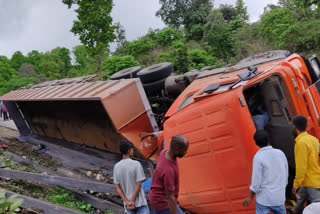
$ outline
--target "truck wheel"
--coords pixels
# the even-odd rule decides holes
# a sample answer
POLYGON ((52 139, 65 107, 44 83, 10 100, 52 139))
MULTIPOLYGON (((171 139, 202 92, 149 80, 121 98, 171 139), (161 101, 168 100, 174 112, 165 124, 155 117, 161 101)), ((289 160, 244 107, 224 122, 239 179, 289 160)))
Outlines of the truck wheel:
POLYGON ((193 70, 192 70, 184 74, 184 78, 188 81, 189 85, 192 81, 193 83, 193 80, 201 73, 197 70, 195 69, 193 70))
POLYGON ((140 66, 134 66, 136 67, 132 67, 121 70, 117 72, 110 77, 110 81, 111 80, 128 79, 137 77, 137 73, 142 69, 140 66))
POLYGON ((200 71, 210 70, 214 69, 213 66, 206 66, 202 68, 201 67, 200 71))
POLYGON ((163 62, 165 63, 156 64, 143 69, 137 73, 137 76, 141 79, 142 83, 150 83, 157 80, 166 78, 167 77, 173 72, 173 67, 172 63, 168 62, 163 62))
POLYGON ((170 76, 166 79, 165 84, 165 90, 166 94, 170 97, 178 97, 181 93, 187 86, 189 84, 187 84, 185 79, 183 75, 179 75, 175 76, 170 76))
POLYGON ((158 91, 162 89, 164 89, 166 79, 168 78, 166 76, 165 78, 149 83, 143 83, 143 88, 144 86, 145 91, 150 92, 158 91))

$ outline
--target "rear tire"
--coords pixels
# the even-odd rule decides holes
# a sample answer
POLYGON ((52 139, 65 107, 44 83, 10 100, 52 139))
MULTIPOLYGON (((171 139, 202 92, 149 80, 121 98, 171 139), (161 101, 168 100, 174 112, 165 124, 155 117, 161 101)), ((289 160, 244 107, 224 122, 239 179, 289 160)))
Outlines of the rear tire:
POLYGON ((176 76, 171 76, 166 79, 165 84, 165 90, 166 94, 170 97, 174 97, 174 98, 179 96, 183 90, 187 87, 188 84, 187 84, 183 75, 178 75, 176 76))
POLYGON ((160 91, 160 90, 164 89, 165 85, 165 82, 167 78, 165 78, 149 83, 144 83, 143 86, 145 90, 145 91, 150 92, 160 91))
POLYGON ((142 69, 140 66, 134 66, 136 67, 132 67, 121 70, 117 72, 110 77, 110 81, 111 80, 128 79, 137 77, 137 73, 142 69))
POLYGON ((165 63, 161 63, 153 65, 143 69, 137 73, 137 75, 141 80, 142 83, 151 83, 160 79, 161 80, 169 76, 173 71, 173 67, 172 63, 168 62, 163 62, 165 63))

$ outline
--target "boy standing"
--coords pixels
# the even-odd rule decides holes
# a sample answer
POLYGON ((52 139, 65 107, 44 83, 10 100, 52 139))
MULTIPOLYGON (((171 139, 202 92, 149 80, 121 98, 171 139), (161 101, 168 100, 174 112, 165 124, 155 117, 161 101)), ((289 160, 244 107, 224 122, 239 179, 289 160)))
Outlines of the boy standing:
POLYGON ((141 186, 142 182, 146 179, 143 169, 140 162, 130 159, 134 156, 133 143, 123 140, 120 144, 120 151, 123 155, 123 159, 117 163, 114 167, 114 181, 116 188, 116 190, 124 202, 126 210, 128 214, 149 214, 149 210, 144 192, 141 186))

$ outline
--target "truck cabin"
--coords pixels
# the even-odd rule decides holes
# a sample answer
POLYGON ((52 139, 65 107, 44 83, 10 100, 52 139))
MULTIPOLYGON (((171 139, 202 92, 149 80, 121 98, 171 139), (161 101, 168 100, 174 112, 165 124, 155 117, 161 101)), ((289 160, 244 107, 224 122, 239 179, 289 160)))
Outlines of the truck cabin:
POLYGON ((255 213, 253 204, 249 208, 242 208, 240 200, 248 194, 251 178, 252 158, 258 149, 253 140, 253 135, 257 129, 263 129, 269 133, 271 145, 283 151, 288 159, 289 168, 288 195, 291 188, 295 174, 294 149, 294 137, 292 133, 292 118, 299 114, 307 116, 309 123, 307 131, 311 134, 319 138, 320 80, 319 65, 316 58, 306 59, 294 54, 288 57, 254 65, 253 67, 237 69, 237 65, 222 72, 196 79, 179 97, 166 114, 169 119, 164 124, 165 147, 169 146, 170 137, 176 134, 181 134, 187 137, 190 143, 189 150, 185 158, 179 160, 181 177, 181 192, 179 198, 181 205, 191 211, 203 213, 215 212, 229 212, 236 213, 245 209, 250 213, 255 213))

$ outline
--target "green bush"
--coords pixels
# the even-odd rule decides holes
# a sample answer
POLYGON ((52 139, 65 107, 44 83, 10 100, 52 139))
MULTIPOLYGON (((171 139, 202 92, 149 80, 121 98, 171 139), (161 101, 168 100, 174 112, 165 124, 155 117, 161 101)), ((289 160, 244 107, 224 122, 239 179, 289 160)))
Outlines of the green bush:
POLYGON ((157 62, 160 62, 158 63, 163 62, 170 62, 172 58, 171 54, 169 53, 161 53, 157 55, 157 62))
POLYGON ((216 59, 213 57, 208 55, 206 51, 197 49, 195 49, 188 51, 189 66, 189 70, 196 69, 200 69, 205 66, 212 65, 216 64, 216 59))
POLYGON ((36 80, 36 78, 35 77, 31 77, 25 78, 27 77, 21 78, 14 77, 8 81, 0 81, 0 95, 4 94, 12 90, 15 90, 27 85, 33 84, 36 80))
POLYGON ((183 31, 181 30, 170 27, 167 27, 157 33, 156 37, 156 41, 158 45, 163 46, 168 46, 172 45, 173 42, 179 40, 183 40, 185 36, 183 31))
POLYGON ((113 74, 123 69, 139 65, 139 63, 135 60, 133 56, 127 55, 129 56, 115 56, 109 57, 104 61, 102 65, 104 69, 108 74, 106 77, 107 80, 112 74, 113 74))
POLYGON ((148 51, 152 50, 155 45, 155 44, 152 40, 146 39, 141 39, 131 42, 127 42, 126 47, 127 45, 128 53, 128 54, 132 56, 137 57, 140 55, 146 54, 148 51))
POLYGON ((182 41, 175 41, 172 46, 174 49, 174 51, 170 53, 173 57, 173 62, 172 62, 174 66, 175 72, 180 73, 186 73, 188 70, 188 54, 186 46, 182 41))

